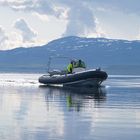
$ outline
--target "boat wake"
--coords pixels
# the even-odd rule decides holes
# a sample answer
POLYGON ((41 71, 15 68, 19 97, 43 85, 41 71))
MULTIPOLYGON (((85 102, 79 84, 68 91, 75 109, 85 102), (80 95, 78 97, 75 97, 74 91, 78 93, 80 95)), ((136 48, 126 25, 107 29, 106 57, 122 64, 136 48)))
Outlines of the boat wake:
POLYGON ((13 73, 15 74, 11 73, 10 74, 8 73, 2 73, 4 74, 0 74, 0 86, 37 86, 39 85, 38 80, 38 76, 39 78, 40 74, 17 74, 13 73))

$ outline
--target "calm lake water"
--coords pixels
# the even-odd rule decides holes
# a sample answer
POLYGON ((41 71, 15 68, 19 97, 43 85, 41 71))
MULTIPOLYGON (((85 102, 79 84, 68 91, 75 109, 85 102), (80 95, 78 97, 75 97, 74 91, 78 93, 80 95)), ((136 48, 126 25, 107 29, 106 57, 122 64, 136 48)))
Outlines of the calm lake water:
POLYGON ((103 83, 101 88, 88 89, 78 88, 49 87, 42 86, 38 83, 37 79, 41 74, 0 74, 0 140, 133 140, 140 140, 140 76, 126 75, 110 75, 107 81, 103 83))

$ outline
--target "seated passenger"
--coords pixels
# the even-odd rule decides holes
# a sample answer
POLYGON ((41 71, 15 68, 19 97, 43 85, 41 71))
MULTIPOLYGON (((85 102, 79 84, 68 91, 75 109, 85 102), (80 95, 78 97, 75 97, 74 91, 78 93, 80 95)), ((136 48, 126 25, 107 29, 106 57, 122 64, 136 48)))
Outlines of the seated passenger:
POLYGON ((80 67, 85 68, 85 63, 81 60, 78 61, 78 66, 76 67, 80 67))
POLYGON ((85 71, 86 67, 84 62, 81 60, 77 60, 79 61, 76 61, 75 65, 73 67, 73 72, 76 72, 85 71))

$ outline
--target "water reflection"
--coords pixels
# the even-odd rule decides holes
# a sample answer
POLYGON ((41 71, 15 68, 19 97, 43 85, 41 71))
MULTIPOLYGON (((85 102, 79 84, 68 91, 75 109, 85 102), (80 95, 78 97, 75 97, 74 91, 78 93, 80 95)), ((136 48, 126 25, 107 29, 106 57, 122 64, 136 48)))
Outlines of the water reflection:
POLYGON ((41 86, 40 87, 46 92, 45 94, 45 98, 47 105, 48 106, 49 106, 49 102, 52 102, 53 98, 55 101, 56 99, 60 101, 65 106, 67 106, 67 109, 70 111, 81 111, 81 108, 85 108, 90 105, 90 106, 94 107, 101 106, 99 105, 106 101, 106 91, 105 87, 95 88, 81 88, 63 87, 43 86, 45 85, 41 86))
MULTIPOLYGON (((121 140, 127 139, 128 140, 135 139, 139 139, 140 135, 139 133, 140 127, 140 89, 138 88, 122 88, 115 85, 110 87, 91 88, 93 89, 85 88, 70 88, 62 87, 34 86, 6 86, 0 86, 0 110, 0 139, 10 140, 8 139, 17 140, 42 140, 46 139, 51 140, 93 140, 91 139, 98 140, 111 140, 115 138, 121 140)), ((112 80, 108 81, 108 85, 112 85, 112 80)))

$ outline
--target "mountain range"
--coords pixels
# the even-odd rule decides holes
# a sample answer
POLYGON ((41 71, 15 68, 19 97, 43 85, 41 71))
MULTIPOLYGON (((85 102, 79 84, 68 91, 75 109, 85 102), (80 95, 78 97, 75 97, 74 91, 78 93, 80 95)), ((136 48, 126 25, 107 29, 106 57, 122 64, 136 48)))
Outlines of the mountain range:
MULTIPOLYGON (((120 71, 126 69, 129 71, 129 69, 134 69, 138 71, 140 70, 140 41, 138 40, 131 41, 127 40, 108 39, 106 38, 88 38, 72 36, 68 36, 70 37, 66 37, 54 40, 45 45, 41 46, 37 46, 28 48, 24 48, 22 47, 10 50, 0 51, 0 71, 6 71, 10 72, 14 71, 35 72, 42 72, 46 70, 49 57, 52 56, 62 56, 74 59, 83 59, 86 63, 88 68, 103 67, 101 68, 108 69, 112 75, 112 70, 120 71)), ((63 60, 59 65, 57 61, 53 64, 60 66, 64 65, 63 64, 63 60)))

